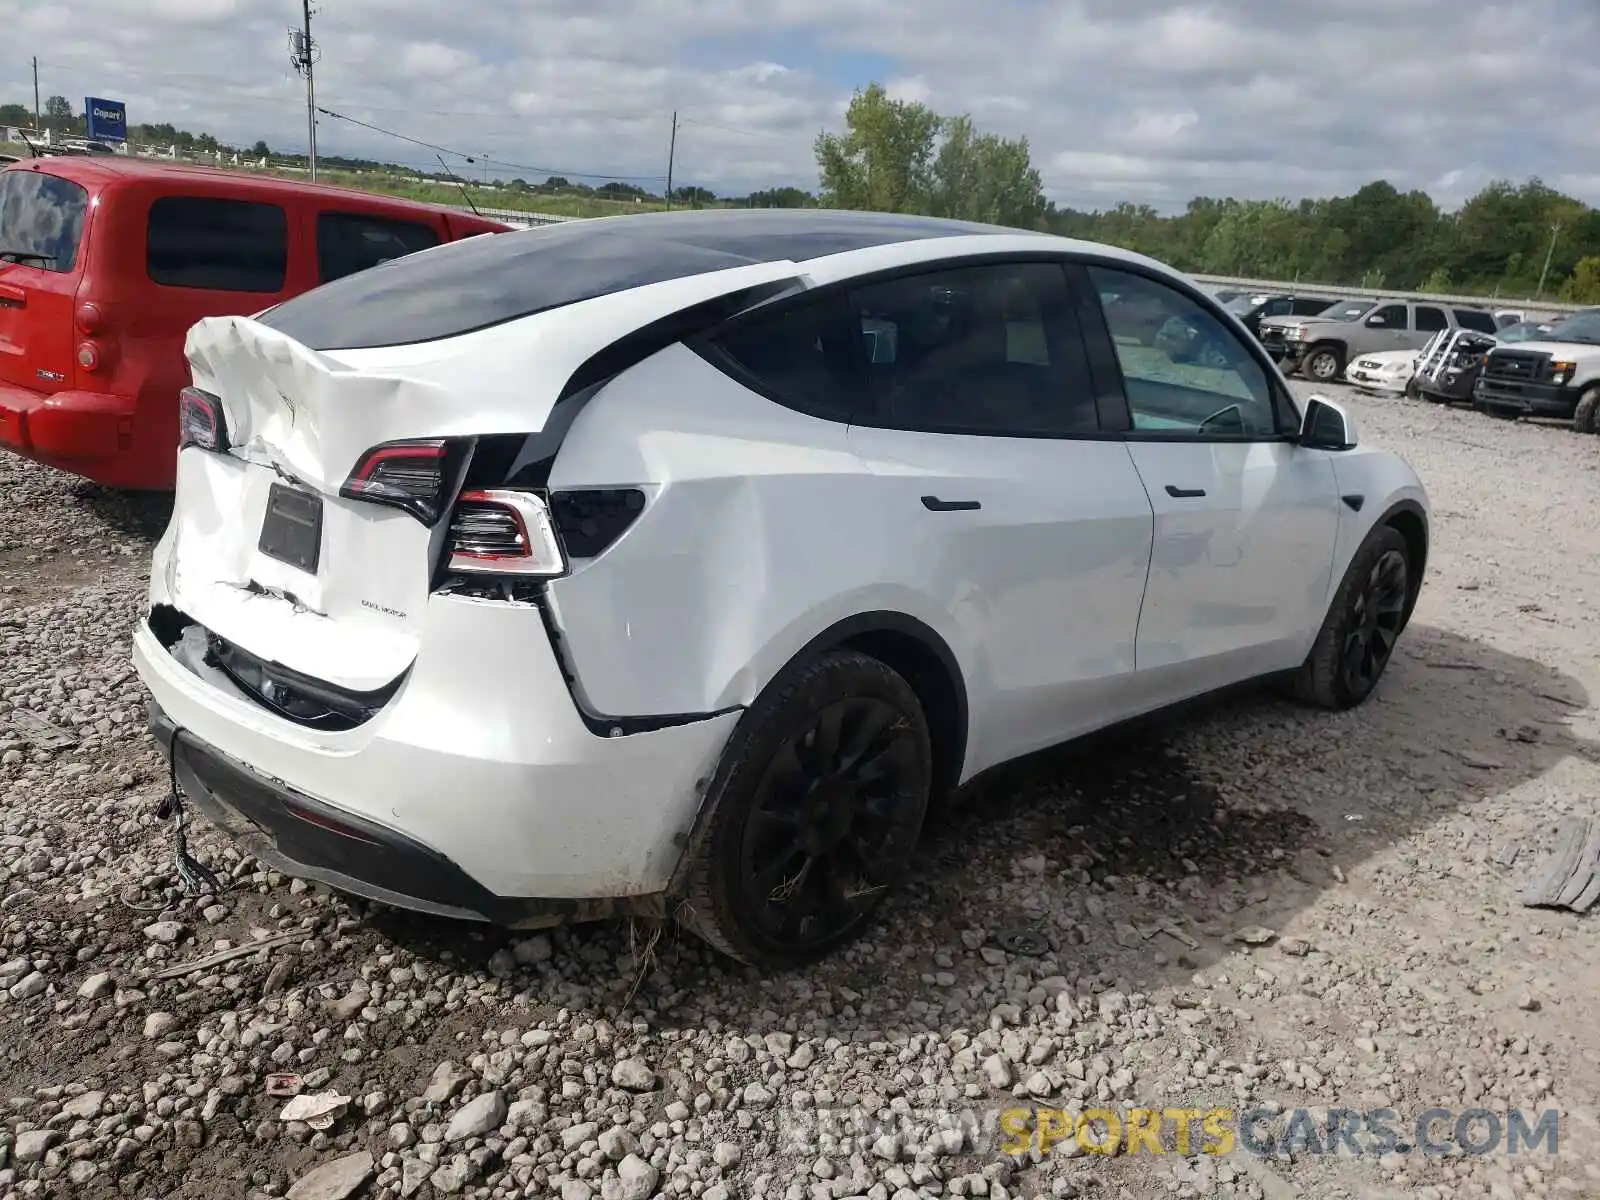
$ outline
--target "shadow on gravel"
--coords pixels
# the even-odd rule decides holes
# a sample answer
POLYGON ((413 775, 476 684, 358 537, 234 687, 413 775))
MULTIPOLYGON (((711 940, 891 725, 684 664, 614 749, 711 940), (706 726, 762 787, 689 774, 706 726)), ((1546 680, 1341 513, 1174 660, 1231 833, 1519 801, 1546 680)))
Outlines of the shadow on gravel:
POLYGON ((121 491, 86 482, 78 482, 72 486, 72 499, 93 514, 95 519, 118 534, 154 542, 159 539, 171 518, 174 501, 173 493, 121 491))
MULTIPOLYGON (((810 969, 774 976, 734 965, 668 926, 639 979, 635 954, 650 931, 608 925, 556 931, 555 971, 519 966, 512 981, 535 1007, 585 1001, 614 1019, 637 980, 633 1008, 671 1029, 715 1021, 733 1033, 761 1032, 821 1021, 819 1032, 841 1038, 968 1028, 1009 995, 997 965, 1146 992, 1177 984, 1232 949, 1231 935, 1246 926, 1280 927, 1376 852, 1440 819, 1493 801, 1575 754, 1600 760, 1600 745, 1575 737, 1566 720, 1590 701, 1577 682, 1538 663, 1439 630, 1413 625, 1377 696, 1355 712, 1331 715, 1254 691, 1041 754, 993 773, 965 791, 958 806, 929 830, 911 882, 892 898, 870 938, 810 969), (1040 934, 1049 949, 1033 958, 999 953, 994 934, 1019 928, 1040 934), (593 966, 587 984, 615 978, 612 1002, 574 994, 574 958, 593 966)), ((371 923, 406 949, 457 969, 478 965, 523 937, 375 910, 371 923)))

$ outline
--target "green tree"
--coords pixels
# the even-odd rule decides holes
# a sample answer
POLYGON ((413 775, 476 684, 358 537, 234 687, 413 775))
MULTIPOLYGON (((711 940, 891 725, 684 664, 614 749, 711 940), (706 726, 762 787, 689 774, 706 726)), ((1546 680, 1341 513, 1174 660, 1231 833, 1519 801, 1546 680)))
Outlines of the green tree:
POLYGON ((1561 288, 1561 297, 1564 301, 1581 304, 1600 304, 1600 256, 1590 256, 1579 260, 1572 275, 1561 288))
POLYGON ((1422 283, 1419 290, 1429 293, 1442 294, 1450 294, 1453 287, 1449 271, 1442 267, 1433 270, 1422 283))
POLYGON ((271 153, 269 146, 264 140, 258 140, 250 150, 250 156, 257 159, 268 158, 271 153))
POLYGON ((56 131, 70 131, 74 122, 74 113, 70 103, 64 96, 52 95, 46 100, 43 116, 47 127, 56 131))
POLYGON ((0 126, 31 127, 34 122, 34 115, 33 110, 21 104, 11 103, 0 105, 0 126))
POLYGON ((925 212, 932 184, 931 167, 942 122, 933 110, 919 103, 891 99, 881 85, 875 83, 855 93, 846 112, 844 134, 822 133, 814 143, 824 200, 830 207, 895 212, 925 212))
POLYGON ((1040 174, 1032 167, 1027 139, 1010 140, 976 131, 968 114, 943 121, 944 139, 931 167, 928 211, 934 215, 1030 229, 1039 228, 1047 212, 1040 174))

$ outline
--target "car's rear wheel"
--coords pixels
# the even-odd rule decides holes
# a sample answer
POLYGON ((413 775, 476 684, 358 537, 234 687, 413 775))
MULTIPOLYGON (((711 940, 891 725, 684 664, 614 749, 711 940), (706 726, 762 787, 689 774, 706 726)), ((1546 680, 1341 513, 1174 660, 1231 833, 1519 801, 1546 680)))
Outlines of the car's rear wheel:
POLYGON ((857 936, 870 922, 887 890, 899 882, 908 867, 927 812, 933 773, 928 725, 915 693, 901 676, 877 660, 855 652, 833 652, 781 674, 748 711, 733 735, 706 800, 710 816, 696 843, 678 920, 727 955, 753 965, 778 969, 814 961, 857 936))
POLYGON ((1600 434, 1600 385, 1588 389, 1581 395, 1574 412, 1573 427, 1576 432, 1588 434, 1600 434))
POLYGON ((1302 361, 1301 372, 1309 379, 1322 383, 1331 382, 1337 379, 1344 366, 1344 357, 1337 346, 1325 343, 1313 346, 1302 361))
POLYGON ((1373 529, 1349 565, 1307 659, 1293 681, 1293 691, 1303 701, 1338 711, 1356 706, 1371 694, 1391 657, 1396 642, 1407 621, 1412 566, 1406 538, 1390 525, 1373 529))

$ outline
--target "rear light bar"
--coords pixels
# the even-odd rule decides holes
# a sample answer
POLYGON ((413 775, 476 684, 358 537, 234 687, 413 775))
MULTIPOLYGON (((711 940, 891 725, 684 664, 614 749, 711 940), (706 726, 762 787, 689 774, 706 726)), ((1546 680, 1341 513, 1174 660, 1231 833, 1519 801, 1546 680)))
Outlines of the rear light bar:
POLYGON ((446 491, 454 485, 453 472, 447 468, 452 456, 452 444, 444 439, 417 439, 385 443, 371 448, 364 454, 340 490, 341 497, 391 506, 407 511, 427 525, 433 525, 442 514, 447 498, 446 491))
POLYGON ((179 392, 179 449, 194 446, 204 450, 218 452, 225 451, 229 446, 225 416, 220 399, 215 395, 193 387, 186 387, 179 392))
POLYGON ((565 557, 545 500, 532 492, 509 490, 469 490, 462 493, 453 511, 449 533, 449 570, 460 573, 551 577, 562 574, 566 567, 565 557))

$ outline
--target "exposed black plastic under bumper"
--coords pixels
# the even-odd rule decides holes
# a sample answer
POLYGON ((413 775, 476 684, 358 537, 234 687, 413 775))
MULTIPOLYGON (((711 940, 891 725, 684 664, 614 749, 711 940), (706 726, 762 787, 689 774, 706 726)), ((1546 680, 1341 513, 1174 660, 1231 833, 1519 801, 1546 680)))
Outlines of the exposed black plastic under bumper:
POLYGON ((1474 388, 1473 399, 1477 405, 1521 412, 1525 415, 1569 419, 1573 416, 1580 393, 1576 389, 1550 384, 1515 382, 1502 382, 1481 375, 1474 388))
POLYGON ((395 907, 441 916, 525 928, 603 918, 625 912, 656 914, 664 909, 659 897, 585 899, 506 897, 494 894, 443 855, 395 831, 326 804, 249 768, 177 727, 156 702, 147 703, 149 728, 173 763, 187 803, 270 868, 395 907))
POLYGON ((1474 394, 1477 376, 1472 371, 1463 371, 1452 380, 1446 373, 1438 382, 1418 376, 1417 381, 1417 388, 1426 395, 1444 401, 1464 401, 1471 400, 1474 394))

